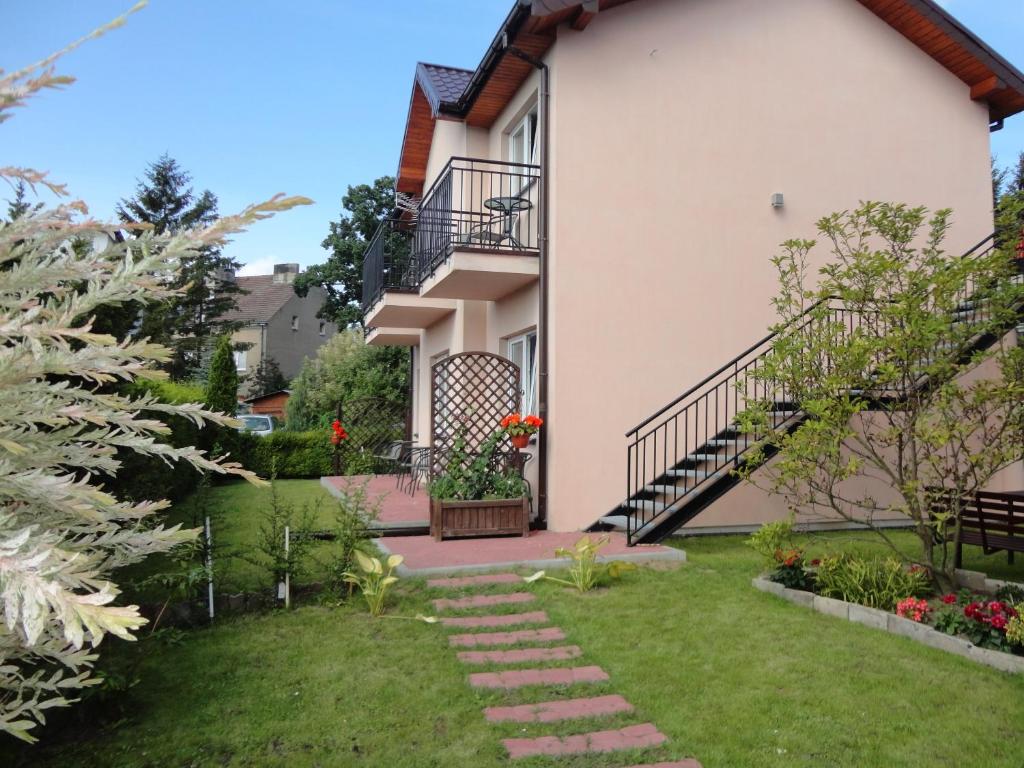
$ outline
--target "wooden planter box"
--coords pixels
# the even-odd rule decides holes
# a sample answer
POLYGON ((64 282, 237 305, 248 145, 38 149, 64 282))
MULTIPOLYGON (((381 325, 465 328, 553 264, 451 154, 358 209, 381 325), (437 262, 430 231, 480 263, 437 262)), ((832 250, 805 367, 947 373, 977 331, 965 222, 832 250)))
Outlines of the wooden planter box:
POLYGON ((430 534, 438 541, 448 538, 495 535, 518 534, 526 537, 529 533, 529 513, 528 498, 470 501, 451 501, 431 499, 430 534))

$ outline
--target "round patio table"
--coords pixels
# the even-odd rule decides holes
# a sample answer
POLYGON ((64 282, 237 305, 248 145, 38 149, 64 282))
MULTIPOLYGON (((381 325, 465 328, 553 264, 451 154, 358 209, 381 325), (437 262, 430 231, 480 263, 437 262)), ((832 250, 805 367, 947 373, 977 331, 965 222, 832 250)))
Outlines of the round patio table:
POLYGON ((497 244, 507 239, 514 247, 522 248, 522 244, 511 234, 517 217, 512 214, 532 209, 531 201, 521 196, 509 196, 497 196, 486 199, 483 203, 484 207, 494 212, 494 219, 500 219, 504 221, 502 237, 497 244))

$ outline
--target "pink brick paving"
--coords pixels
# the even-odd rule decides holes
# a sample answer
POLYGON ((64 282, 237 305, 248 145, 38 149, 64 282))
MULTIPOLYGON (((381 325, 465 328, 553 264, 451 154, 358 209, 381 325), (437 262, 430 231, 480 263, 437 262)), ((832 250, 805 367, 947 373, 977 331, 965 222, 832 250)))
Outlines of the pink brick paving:
POLYGON ((457 653, 458 659, 464 663, 473 664, 485 664, 489 663, 510 664, 527 662, 562 661, 578 658, 582 653, 581 649, 576 645, 566 646, 514 649, 510 650, 466 651, 457 653))
POLYGON ((664 743, 667 739, 652 723, 647 723, 614 730, 600 731, 563 737, 547 736, 532 738, 503 739, 510 758, 515 759, 541 755, 551 756, 636 749, 655 746, 664 743))
POLYGON ((586 682, 603 682, 608 680, 608 674, 596 666, 587 666, 583 667, 534 669, 511 670, 499 672, 474 673, 469 675, 470 686, 487 688, 510 689, 531 685, 570 685, 586 682))
POLYGON ((427 581, 427 586, 433 588, 456 588, 515 583, 522 583, 522 578, 515 573, 499 573, 465 577, 433 579, 427 581))
POLYGON ((435 599, 433 603, 436 611, 451 610, 458 610, 470 608, 487 607, 498 605, 527 603, 535 600, 535 596, 531 593, 523 592, 492 595, 474 595, 461 598, 449 599, 435 599))
POLYGON ((468 647, 506 645, 511 645, 529 642, 558 642, 566 639, 564 631, 556 627, 547 627, 542 629, 529 629, 505 632, 456 634, 448 636, 449 644, 455 647, 468 647))
MULTIPOLYGON (((615 729, 559 737, 553 736, 504 739, 503 743, 510 758, 600 753, 657 747, 668 740, 651 722, 615 729)), ((513 706, 485 708, 484 715, 489 722, 544 723, 566 720, 605 717, 633 712, 633 706, 620 695, 606 695, 565 699, 513 706)), ((565 668, 516 669, 469 674, 470 684, 475 687, 505 690, 534 685, 569 685, 608 681, 608 675, 597 665, 565 668)), ((460 661, 471 664, 507 664, 570 660, 581 656, 581 649, 574 645, 564 646, 542 646, 501 650, 462 651, 457 654, 460 661)), ((449 635, 449 644, 454 647, 469 648, 532 643, 556 643, 565 639, 565 633, 558 626, 509 631, 464 633, 449 635)), ((446 617, 441 619, 444 626, 480 629, 528 624, 542 624, 548 621, 546 612, 537 611, 510 615, 446 617)), ((482 595, 433 601, 437 611, 468 609, 529 602, 535 598, 530 592, 498 595, 482 595)), ((519 582, 520 577, 510 573, 431 580, 427 585, 438 588, 459 588, 519 582)), ((635 768, 701 768, 700 762, 692 759, 631 766, 635 768)))
POLYGON ((548 622, 547 614, 542 611, 528 613, 485 616, 456 617, 442 618, 441 623, 445 626, 468 628, 486 628, 517 625, 522 624, 539 624, 548 622))
POLYGON ((484 710, 485 718, 491 722, 551 722, 561 720, 602 716, 633 711, 632 705, 620 695, 607 695, 604 696, 551 701, 542 703, 503 707, 491 707, 484 710))

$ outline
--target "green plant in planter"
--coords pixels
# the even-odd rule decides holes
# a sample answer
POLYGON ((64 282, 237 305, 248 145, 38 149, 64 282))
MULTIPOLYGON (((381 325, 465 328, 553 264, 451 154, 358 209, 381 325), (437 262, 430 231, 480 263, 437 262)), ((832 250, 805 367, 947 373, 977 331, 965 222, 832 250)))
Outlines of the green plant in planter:
POLYGON ((387 595, 392 585, 398 581, 398 577, 393 575, 394 570, 403 562, 404 558, 400 555, 391 554, 383 564, 380 559, 365 554, 356 549, 354 553, 362 573, 352 572, 345 572, 344 577, 345 581, 358 586, 367 604, 371 616, 378 617, 383 614, 387 595))
POLYGON ((1013 646, 1020 648, 1024 648, 1024 602, 1013 606, 1018 615, 1011 618, 1008 623, 1006 629, 1006 640, 1013 646))
POLYGON ((445 470, 431 481, 428 490, 431 497, 444 500, 475 500, 520 498, 528 494, 527 482, 513 469, 502 469, 498 467, 497 450, 505 435, 503 430, 496 431, 482 444, 477 454, 470 454, 466 448, 465 427, 461 427, 457 435, 445 470))
POLYGON ((598 564, 597 557, 600 549, 610 542, 610 536, 604 535, 593 541, 588 535, 583 537, 570 549, 560 547, 556 549, 556 556, 570 558, 569 580, 548 576, 545 571, 540 571, 528 577, 524 577, 524 582, 531 583, 543 579, 573 587, 582 593, 591 590, 604 575, 616 580, 623 572, 636 570, 635 564, 618 561, 605 564, 598 564))
POLYGON ((888 611, 893 610, 899 601, 910 596, 921 597, 930 593, 930 580, 926 570, 919 568, 906 568, 902 562, 894 557, 883 559, 867 559, 847 554, 822 558, 816 572, 816 582, 818 591, 821 595, 888 611))

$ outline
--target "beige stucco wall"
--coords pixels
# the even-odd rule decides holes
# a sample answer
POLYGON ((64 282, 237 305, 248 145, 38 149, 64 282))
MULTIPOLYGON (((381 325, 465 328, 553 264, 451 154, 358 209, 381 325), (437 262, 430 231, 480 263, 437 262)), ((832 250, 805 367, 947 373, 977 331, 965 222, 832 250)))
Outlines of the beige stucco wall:
POLYGON ((818 217, 871 198, 955 208, 957 221, 948 246, 955 253, 992 231, 987 108, 970 101, 968 87, 854 0, 642 0, 599 13, 582 34, 563 27, 548 57, 552 68, 551 229, 550 524, 559 531, 584 527, 623 500, 626 430, 762 336, 774 317, 769 303, 776 280, 769 258, 788 237, 813 237, 818 217), (785 208, 774 211, 768 201, 775 191, 786 195, 785 208))

